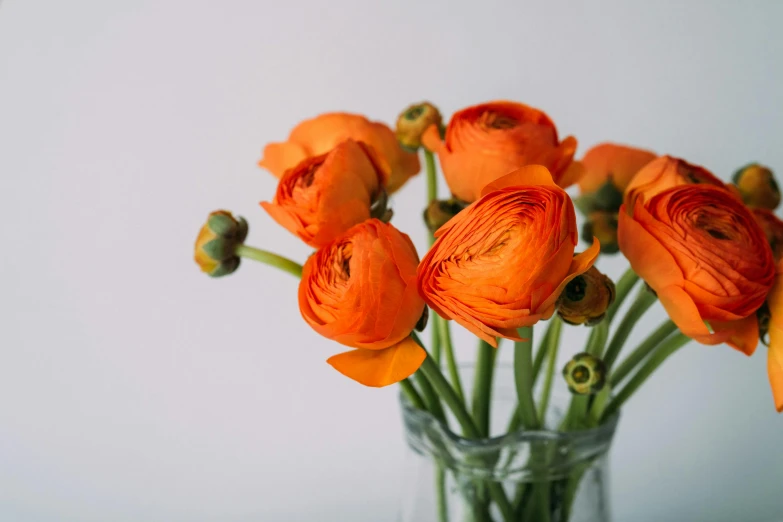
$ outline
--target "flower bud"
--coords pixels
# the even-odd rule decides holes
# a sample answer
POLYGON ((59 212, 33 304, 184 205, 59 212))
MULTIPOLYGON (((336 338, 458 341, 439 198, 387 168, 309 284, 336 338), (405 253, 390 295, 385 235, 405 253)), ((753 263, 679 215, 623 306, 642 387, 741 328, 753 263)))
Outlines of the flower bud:
POLYGON ((570 390, 573 394, 586 395, 594 394, 600 391, 604 387, 606 380, 606 369, 602 360, 588 353, 583 352, 575 355, 566 365, 563 370, 563 374, 570 390))
POLYGON ((757 310, 756 315, 758 323, 759 335, 759 339, 764 345, 769 346, 769 340, 768 336, 771 318, 771 311, 768 302, 766 302, 757 310))
POLYGON ((573 325, 583 325, 592 326, 600 322, 604 317, 607 309, 613 303, 615 296, 615 286, 611 279, 592 266, 589 270, 571 280, 565 287, 558 300, 557 307, 557 312, 564 321, 573 325))
POLYGON ((435 123, 440 130, 442 127, 442 116, 436 107, 427 101, 422 103, 411 105, 399 115, 396 125, 396 134, 398 142, 405 148, 413 151, 417 150, 422 144, 421 140, 425 130, 435 123))
POLYGON ((423 218, 426 225, 433 234, 442 226, 455 216, 468 205, 464 202, 453 198, 448 200, 435 200, 430 203, 423 213, 423 218))
POLYGON ((781 198, 780 190, 773 173, 770 169, 764 166, 754 163, 746 166, 738 170, 734 175, 732 179, 739 191, 743 200, 749 207, 762 208, 773 210, 780 204, 781 198))
POLYGON ((240 259, 235 253, 236 247, 242 244, 247 236, 248 226, 244 218, 234 218, 230 212, 219 210, 210 214, 206 222, 201 229, 195 243, 195 261, 200 267, 202 271, 213 277, 225 276, 232 273, 239 267, 240 259))
POLYGON ((601 246, 601 253, 606 254, 613 254, 619 251, 618 237, 617 233, 618 229, 618 219, 617 212, 596 211, 588 214, 587 221, 583 224, 582 233, 582 237, 589 241, 591 237, 597 237, 601 246))

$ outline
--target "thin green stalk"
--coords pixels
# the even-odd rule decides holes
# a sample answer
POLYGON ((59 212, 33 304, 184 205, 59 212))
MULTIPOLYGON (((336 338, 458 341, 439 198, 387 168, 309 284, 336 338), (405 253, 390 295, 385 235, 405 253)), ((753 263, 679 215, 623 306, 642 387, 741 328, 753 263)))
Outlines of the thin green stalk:
POLYGON ((473 393, 472 400, 472 412, 478 428, 481 433, 484 437, 488 437, 490 428, 490 406, 495 355, 495 348, 485 341, 481 340, 478 347, 477 360, 475 369, 473 393))
POLYGON ((610 370, 635 324, 657 299, 654 293, 650 292, 646 287, 642 287, 639 292, 635 300, 618 326, 607 349, 603 359, 608 373, 610 370))
POLYGON ((661 343, 671 334, 677 330, 677 326, 669 319, 663 323, 632 352, 626 358, 612 373, 610 377, 610 383, 613 388, 617 388, 626 376, 643 360, 661 343))
POLYGON ((592 327, 592 330, 586 351, 590 354, 598 358, 602 358, 604 348, 608 335, 608 322, 604 320, 592 327))
POLYGON ((547 354, 548 344, 548 340, 553 331, 555 322, 556 322, 554 316, 550 321, 544 334, 540 342, 534 358, 533 367, 533 386, 534 388, 540 373, 540 372, 547 354))
MULTIPOLYGON (((437 365, 428 354, 420 369, 446 404, 450 409, 461 426, 464 434, 467 438, 476 439, 481 438, 480 433, 473 420, 455 391, 440 371, 437 365)), ((501 485, 497 482, 487 481, 486 485, 493 500, 500 510, 506 522, 513 522, 513 509, 501 485)), ((421 344, 416 335, 412 334, 417 343, 421 344)))
POLYGON ((551 330, 547 330, 546 343, 540 350, 546 349, 547 355, 547 366, 544 383, 539 403, 538 416, 542 425, 545 423, 546 413, 551 394, 553 379, 559 346, 562 326, 562 320, 557 316, 552 319, 551 330))
POLYGON ((691 340, 691 339, 680 332, 671 337, 662 344, 639 369, 623 388, 614 397, 609 403, 601 417, 604 421, 612 416, 654 372, 666 359, 691 340))
POLYGON ((432 355, 437 364, 440 365, 441 359, 441 340, 439 322, 443 320, 437 313, 430 311, 430 315, 431 343, 432 355))
POLYGON ((438 465, 436 469, 436 488, 437 504, 438 522, 449 522, 448 504, 446 500, 446 472, 442 466, 438 465))
POLYGON ((234 251, 237 256, 248 258, 278 268, 295 276, 301 278, 303 269, 302 265, 282 256, 266 251, 242 244, 237 246, 234 251))
POLYGON ((452 385, 458 397, 463 404, 465 403, 463 388, 461 382, 459 371, 457 366, 451 338, 449 322, 442 318, 438 323, 440 333, 440 337, 452 385))
POLYGON ((536 412, 532 391, 533 378, 532 349, 532 343, 533 331, 532 327, 523 327, 518 330, 521 337, 528 340, 515 342, 514 355, 514 369, 515 383, 518 401, 518 405, 521 421, 524 427, 529 430, 533 430, 539 428, 539 423, 536 412))
POLYGON ((437 178, 437 174, 434 157, 433 153, 426 149, 424 149, 424 153, 427 176, 427 195, 428 199, 427 204, 437 199, 438 195, 437 178))
POLYGON ((447 420, 438 395, 434 390, 427 378, 423 375, 417 373, 417 379, 423 395, 424 402, 427 408, 427 410, 431 412, 435 418, 446 424, 447 420))
POLYGON ((406 378, 399 383, 404 393, 413 406, 417 409, 426 410, 424 403, 421 397, 410 380, 411 379, 406 378))
POLYGON ((639 279, 639 276, 634 272, 632 268, 628 268, 615 285, 615 299, 613 303, 607 311, 606 319, 610 324, 617 311, 636 283, 639 279))

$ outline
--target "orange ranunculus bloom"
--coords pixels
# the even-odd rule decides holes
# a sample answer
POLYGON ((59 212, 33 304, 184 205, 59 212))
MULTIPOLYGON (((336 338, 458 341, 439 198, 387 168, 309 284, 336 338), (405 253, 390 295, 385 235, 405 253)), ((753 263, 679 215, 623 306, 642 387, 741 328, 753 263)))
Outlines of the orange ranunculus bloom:
POLYGON ((522 166, 535 164, 547 167, 558 185, 565 187, 573 183, 581 172, 577 167, 570 169, 577 144, 576 139, 569 136, 560 143, 555 125, 545 113, 537 109, 518 103, 506 101, 495 101, 466 108, 453 115, 446 129, 445 140, 441 140, 439 129, 434 124, 426 131, 423 140, 424 146, 437 154, 448 186, 455 197, 466 202, 472 202, 479 198, 482 188, 489 183, 522 166))
POLYGON ((670 156, 661 156, 645 165, 632 179, 625 189, 625 197, 624 201, 629 212, 633 209, 636 198, 640 196, 645 200, 649 200, 657 194, 672 187, 693 184, 702 184, 711 185, 729 190, 721 180, 704 168, 670 156))
POLYGON ((654 153, 641 149, 609 143, 604 143, 593 147, 586 152, 581 162, 584 172, 578 183, 582 194, 594 193, 606 183, 610 181, 619 192, 623 193, 634 176, 646 165, 657 157, 654 153))
MULTIPOLYGON (((749 355, 755 350, 759 338, 756 311, 763 304, 772 285, 775 273, 775 264, 771 250, 762 230, 751 213, 733 193, 724 188, 708 184, 688 185, 677 179, 672 188, 660 189, 660 181, 635 185, 643 173, 639 173, 626 194, 635 194, 620 209, 618 234, 620 249, 629 260, 633 269, 657 294, 668 314, 683 333, 704 344, 727 343, 749 355), (649 186, 651 197, 643 188, 649 186)), ((666 168, 660 177, 675 176, 677 170, 666 168)), ((643 170, 653 169, 650 165, 643 170)))
POLYGON ((480 199, 455 216, 435 234, 439 238, 419 266, 419 292, 427 303, 441 316, 454 320, 495 347, 497 336, 519 340, 516 329, 553 316, 558 297, 568 282, 591 267, 598 255, 600 246, 596 240, 586 252, 573 256, 578 239, 573 205, 566 192, 555 184, 548 170, 541 166, 525 166, 496 180, 485 188, 480 199))
POLYGON ((390 165, 391 172, 387 187, 387 192, 392 193, 398 189, 412 176, 419 172, 420 166, 417 154, 407 152, 399 145, 393 130, 381 122, 373 122, 360 115, 345 113, 326 113, 315 118, 303 121, 292 130, 286 142, 268 144, 264 149, 259 165, 268 170, 280 179, 287 169, 294 167, 306 158, 326 153, 343 141, 350 139, 367 143, 390 165))
POLYGON ((768 374, 773 394, 775 405, 778 412, 783 412, 783 222, 771 210, 756 208, 751 211, 764 232, 769 242, 775 259, 778 264, 775 282, 772 289, 767 297, 767 303, 770 314, 768 329, 769 338, 768 361, 768 374))
POLYGON ((410 239, 391 225, 372 219, 355 226, 329 245, 322 248, 309 258, 304 267, 298 295, 300 310, 307 323, 320 335, 356 349, 331 357, 327 362, 343 374, 367 386, 381 387, 398 382, 414 373, 425 359, 426 352, 412 340, 410 334, 423 314, 424 303, 417 293, 416 276, 418 257, 410 239))
POLYGON ((327 154, 307 158, 286 172, 281 179, 272 203, 262 202, 262 206, 274 220, 299 237, 307 244, 316 248, 330 243, 351 227, 370 218, 372 203, 379 195, 389 174, 386 166, 369 146, 349 139, 338 145, 327 154))

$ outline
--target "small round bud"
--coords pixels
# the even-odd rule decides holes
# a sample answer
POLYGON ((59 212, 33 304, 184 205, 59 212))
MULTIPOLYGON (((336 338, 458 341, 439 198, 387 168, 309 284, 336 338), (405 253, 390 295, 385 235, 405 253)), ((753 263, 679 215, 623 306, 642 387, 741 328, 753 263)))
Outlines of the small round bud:
POLYGON ((396 126, 396 134, 398 142, 405 148, 413 151, 417 150, 421 145, 422 136, 427 128, 434 124, 441 128, 442 126, 442 116, 436 107, 427 101, 422 103, 411 105, 399 115, 396 126))
POLYGON ((453 198, 448 200, 434 200, 428 205, 423 214, 424 221, 430 232, 434 233, 442 226, 455 216, 468 205, 464 202, 453 198))
POLYGON ((769 304, 766 302, 757 310, 756 314, 758 323, 759 335, 759 339, 764 345, 769 346, 769 338, 768 338, 771 315, 769 304))
POLYGON ((618 217, 616 212, 596 211, 588 214, 587 220, 584 224, 582 230, 582 237, 589 239, 593 237, 598 238, 601 248, 601 253, 606 254, 613 254, 619 252, 618 235, 618 217))
POLYGON ((574 278, 566 285, 557 302, 557 312, 564 321, 573 325, 579 325, 584 324, 592 326, 600 322, 604 317, 609 306, 613 303, 615 296, 615 286, 611 279, 599 271, 595 267, 591 267, 588 271, 574 278))
POLYGON ((734 175, 732 179, 734 183, 737 187, 743 200, 749 207, 762 208, 773 210, 780 204, 781 196, 779 187, 772 171, 767 167, 757 164, 750 164, 738 170, 734 175))
POLYGON ((240 259, 235 253, 235 249, 244 242, 248 232, 247 222, 242 218, 235 219, 230 212, 219 210, 210 214, 206 222, 201 229, 196 240, 194 258, 202 271, 213 277, 223 276, 234 272, 240 264, 240 259))
POLYGON ((602 360, 586 352, 582 352, 575 355, 566 365, 563 370, 563 375, 568 385, 569 390, 574 394, 585 395, 589 395, 597 393, 604 387, 606 380, 606 369, 602 360))

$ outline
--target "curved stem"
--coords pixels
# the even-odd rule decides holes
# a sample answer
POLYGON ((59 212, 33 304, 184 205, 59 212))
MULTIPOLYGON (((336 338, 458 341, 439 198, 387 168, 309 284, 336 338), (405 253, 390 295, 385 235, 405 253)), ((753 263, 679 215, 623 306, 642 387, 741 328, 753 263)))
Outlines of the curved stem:
POLYGON ((590 354, 598 358, 602 358, 604 349, 608 335, 608 322, 604 320, 592 327, 592 331, 589 340, 586 351, 590 354))
POLYGON ((604 358, 604 362, 608 373, 615 360, 619 354, 626 340, 636 323, 657 299, 657 297, 645 287, 641 288, 637 297, 618 326, 608 347, 604 358))
POLYGON ((559 344, 562 325, 562 320, 557 316, 552 319, 551 326, 546 335, 546 344, 541 347, 540 350, 546 349, 547 355, 547 368, 541 396, 539 403, 538 416, 543 426, 546 416, 546 412, 551 394, 552 385, 559 344))
MULTIPOLYGON (((454 390, 445 378, 436 364, 428 354, 421 366, 420 370, 430 382, 435 390, 449 407, 462 428, 464 434, 467 438, 480 439, 480 432, 454 390)), ((505 522, 512 522, 514 515, 513 508, 508 500, 502 486, 498 482, 487 481, 486 485, 492 498, 500 510, 505 522)), ((417 343, 421 344, 416 335, 412 334, 417 343)))
POLYGON ((667 358, 691 340, 691 339, 680 332, 663 343, 650 357, 624 387, 617 394, 609 403, 602 416, 602 421, 604 421, 613 415, 654 372, 667 358))
POLYGON ((426 377, 421 374, 417 374, 417 379, 423 395, 423 399, 428 411, 429 411, 439 420, 445 424, 447 423, 446 417, 440 401, 439 397, 426 377))
MULTIPOLYGON (((540 342, 533 361, 533 386, 534 388, 540 373, 540 372, 547 354, 549 339, 552 334, 555 327, 556 318, 554 316, 550 321, 544 334, 540 342)), ((557 319, 559 319, 558 315, 557 319)))
POLYGON ((446 319, 440 318, 438 324, 440 331, 440 337, 452 385, 458 397, 463 404, 465 403, 464 394, 459 373, 457 366, 452 343, 449 324, 446 319))
POLYGON ((427 176, 427 204, 437 199, 438 195, 437 178, 437 174, 434 157, 433 153, 426 149, 424 149, 424 153, 427 176))
POLYGON ((235 254, 238 256, 255 260, 280 269, 289 273, 301 279, 303 269, 302 265, 282 256, 266 251, 242 244, 235 248, 235 254))
POLYGON ((410 379, 406 378, 399 382, 403 392, 414 407, 421 410, 426 410, 424 403, 421 397, 416 390, 410 379))
POLYGON ((614 388, 618 387, 625 377, 662 342, 671 334, 677 330, 677 326, 670 320, 667 320, 655 331, 651 334, 632 352, 627 357, 612 373, 610 377, 611 386, 614 388))
POLYGON ((530 430, 537 429, 539 425, 532 393, 533 376, 532 351, 532 341, 533 331, 532 327, 523 327, 518 330, 521 337, 528 340, 515 342, 514 355, 514 374, 521 422, 525 428, 530 430))
POLYGON ((615 300, 607 311, 606 320, 610 323, 623 302, 639 279, 639 276, 634 272, 632 268, 628 268, 615 285, 615 300))

